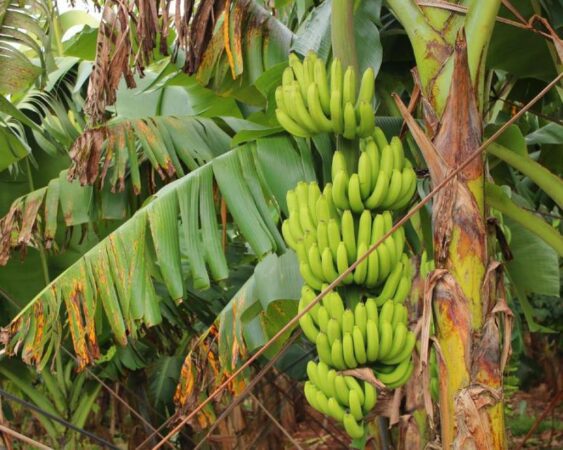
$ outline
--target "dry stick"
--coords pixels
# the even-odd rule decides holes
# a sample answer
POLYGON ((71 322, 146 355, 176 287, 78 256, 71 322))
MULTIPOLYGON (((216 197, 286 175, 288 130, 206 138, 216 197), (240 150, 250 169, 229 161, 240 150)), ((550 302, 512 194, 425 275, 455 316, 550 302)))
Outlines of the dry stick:
POLYGON ((7 434, 12 436, 19 440, 28 444, 36 448, 44 450, 54 450, 53 448, 45 445, 35 440, 17 432, 3 425, 0 425, 0 431, 7 434))
POLYGON ((520 444, 516 450, 521 450, 527 441, 539 425, 547 415, 563 398, 563 391, 559 391, 559 393, 553 399, 548 406, 538 418, 537 418, 532 426, 525 436, 523 441, 520 444))
POLYGON ((295 447, 301 450, 304 450, 299 444, 274 416, 265 408, 260 400, 251 392, 250 395, 256 402, 258 406, 278 428, 290 441, 295 447))
POLYGON ((515 122, 530 108, 538 101, 554 86, 563 78, 562 72, 553 80, 525 106, 505 123, 461 164, 446 177, 427 195, 404 216, 360 257, 322 291, 314 299, 283 327, 260 349, 251 357, 224 382, 205 400, 188 415, 152 449, 155 450, 159 448, 183 427, 183 425, 196 415, 200 411, 226 387, 237 376, 258 358, 279 338, 298 322, 300 318, 309 312, 319 301, 336 287, 381 244, 425 205, 477 157, 511 125, 515 122))

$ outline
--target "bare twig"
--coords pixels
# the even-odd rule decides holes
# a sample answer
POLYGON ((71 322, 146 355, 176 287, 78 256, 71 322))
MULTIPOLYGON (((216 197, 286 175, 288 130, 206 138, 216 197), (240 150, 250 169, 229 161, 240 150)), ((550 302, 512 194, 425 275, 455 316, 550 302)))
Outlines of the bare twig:
POLYGON ((17 432, 3 425, 0 425, 0 431, 9 435, 35 448, 46 450, 54 450, 53 448, 45 445, 35 440, 17 432))
POLYGON ((521 450, 524 446, 527 441, 531 436, 539 425, 543 420, 557 405, 563 398, 563 391, 559 391, 559 392, 553 399, 541 415, 537 418, 532 426, 525 436, 523 440, 520 444, 516 450, 521 450))
POLYGON ((288 439, 297 449, 304 450, 299 444, 285 428, 279 422, 268 410, 252 392, 250 395, 254 400, 258 406, 268 417, 276 426, 288 439))

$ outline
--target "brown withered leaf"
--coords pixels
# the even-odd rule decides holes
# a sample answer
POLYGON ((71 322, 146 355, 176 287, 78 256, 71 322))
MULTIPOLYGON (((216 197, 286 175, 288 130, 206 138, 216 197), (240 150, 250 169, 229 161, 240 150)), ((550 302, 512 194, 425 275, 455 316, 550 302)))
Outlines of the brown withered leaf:
MULTIPOLYGON (((68 180, 78 179, 82 185, 93 184, 96 180, 98 176, 103 145, 108 135, 108 130, 106 126, 96 128, 92 128, 83 132, 76 140, 70 150, 69 155, 73 162, 72 166, 68 171, 68 180)), ((104 176, 106 169, 103 169, 104 176)))

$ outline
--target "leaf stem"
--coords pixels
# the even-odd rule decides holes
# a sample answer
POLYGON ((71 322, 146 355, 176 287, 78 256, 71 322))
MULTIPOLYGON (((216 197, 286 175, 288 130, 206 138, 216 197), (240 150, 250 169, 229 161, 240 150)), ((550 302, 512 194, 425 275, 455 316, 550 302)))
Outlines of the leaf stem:
POLYGON ((488 205, 496 209, 538 236, 559 253, 559 257, 563 257, 563 237, 558 231, 543 220, 515 204, 502 190, 500 187, 490 183, 486 183, 485 187, 486 197, 486 201, 488 205))
POLYGON ((359 68, 357 56, 354 28, 354 20, 353 16, 354 0, 332 0, 331 23, 331 36, 333 56, 341 60, 344 70, 351 65, 358 76, 359 68))
POLYGON ((489 153, 502 160, 528 177, 556 202, 561 209, 563 209, 563 180, 551 172, 546 168, 529 157, 522 156, 499 144, 493 143, 486 149, 489 153))

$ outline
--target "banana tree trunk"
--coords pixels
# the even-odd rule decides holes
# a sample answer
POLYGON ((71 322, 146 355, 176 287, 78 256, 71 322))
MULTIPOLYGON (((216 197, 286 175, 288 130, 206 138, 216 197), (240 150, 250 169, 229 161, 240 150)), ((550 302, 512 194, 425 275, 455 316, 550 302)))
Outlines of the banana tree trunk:
MULTIPOLYGON (((492 289, 486 289, 490 280, 486 276, 489 265, 485 220, 484 189, 484 160, 477 157, 434 198, 433 207, 434 252, 437 271, 432 278, 432 304, 438 348, 439 386, 439 407, 441 442, 444 449, 501 449, 506 447, 503 414, 500 340, 492 289)), ((406 29, 414 49, 426 131, 422 133, 411 119, 410 127, 429 167, 434 187, 462 163, 479 147, 482 140, 482 121, 480 112, 483 96, 484 63, 487 47, 501 0, 469 0, 466 16, 437 9, 422 8, 410 0, 386 0, 406 29)), ((402 111, 408 115, 403 104, 402 111)))

